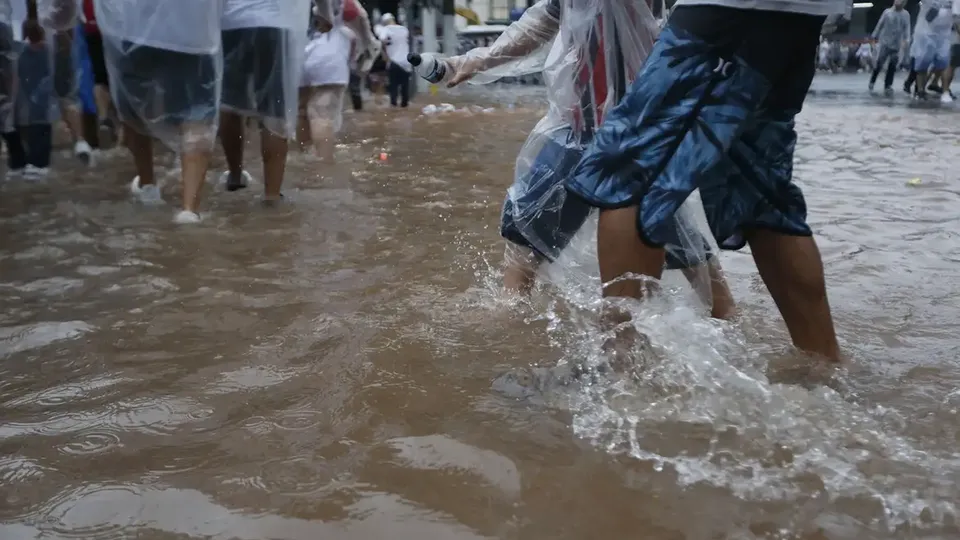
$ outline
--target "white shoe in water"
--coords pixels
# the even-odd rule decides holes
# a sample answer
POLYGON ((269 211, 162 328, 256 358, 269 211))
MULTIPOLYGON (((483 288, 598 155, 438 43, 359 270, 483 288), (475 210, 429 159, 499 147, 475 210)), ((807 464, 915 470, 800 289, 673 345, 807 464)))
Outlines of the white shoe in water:
POLYGON ((174 223, 179 224, 194 224, 203 221, 200 215, 194 212, 186 210, 182 210, 174 216, 174 223))
POLYGON ((140 185, 140 177, 138 176, 133 179, 130 188, 132 193, 141 203, 149 205, 159 205, 164 204, 159 186, 155 184, 145 185, 140 185))
POLYGON ((32 165, 27 165, 23 171, 23 178, 31 180, 39 180, 44 179, 48 176, 49 170, 48 168, 44 168, 36 167, 32 165))
POLYGON ((93 150, 87 142, 81 139, 76 142, 74 148, 74 154, 80 161, 86 165, 93 165, 93 150))
POLYGON ((950 93, 946 91, 942 94, 940 99, 942 103, 952 103, 954 100, 950 93))

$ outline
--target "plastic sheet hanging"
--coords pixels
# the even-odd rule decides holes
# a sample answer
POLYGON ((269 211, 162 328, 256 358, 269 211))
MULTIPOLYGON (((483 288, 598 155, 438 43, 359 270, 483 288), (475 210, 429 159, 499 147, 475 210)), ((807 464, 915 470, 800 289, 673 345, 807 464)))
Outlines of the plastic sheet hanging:
POLYGON ((211 150, 216 137, 223 68, 221 37, 222 0, 99 0, 95 5, 98 25, 102 35, 112 97, 120 118, 131 128, 156 138, 175 151, 211 150))
POLYGON ((56 67, 54 60, 53 45, 46 42, 31 43, 23 42, 15 45, 18 52, 16 80, 18 88, 15 100, 15 125, 20 126, 51 124, 57 119, 59 110, 57 96, 55 91, 56 67))
POLYGON ((276 134, 291 138, 296 135, 297 98, 310 18, 304 15, 310 12, 312 0, 225 0, 225 12, 222 20, 223 42, 223 92, 221 105, 224 110, 258 118, 265 128, 276 134))
MULTIPOLYGON (((505 201, 501 231, 512 243, 529 247, 540 258, 554 260, 569 243, 591 213, 591 209, 564 189, 564 179, 577 164, 584 149, 603 119, 604 112, 616 105, 641 68, 659 31, 658 23, 644 0, 541 0, 514 23, 489 48, 479 48, 446 60, 455 71, 481 72, 470 81, 479 85, 504 77, 543 72, 549 106, 548 112, 536 125, 517 157, 514 182, 505 201)), ((706 264, 711 250, 701 203, 692 196, 675 216, 676 235, 667 248, 667 268, 682 269, 702 299, 709 301, 710 275, 706 264)))
POLYGON ((952 0, 927 0, 922 4, 916 21, 910 53, 916 64, 924 68, 931 66, 938 61, 942 64, 950 62, 951 36, 954 22, 953 5, 952 0))

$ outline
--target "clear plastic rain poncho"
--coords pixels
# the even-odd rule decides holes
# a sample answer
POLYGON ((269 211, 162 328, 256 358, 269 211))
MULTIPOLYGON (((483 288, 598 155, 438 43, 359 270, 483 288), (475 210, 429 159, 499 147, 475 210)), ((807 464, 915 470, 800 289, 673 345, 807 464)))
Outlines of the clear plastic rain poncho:
POLYGON ((297 103, 301 69, 307 35, 312 0, 225 0, 225 10, 222 22, 223 37, 224 75, 222 109, 259 118, 263 125, 272 132, 291 138, 295 136, 298 107, 297 103))
POLYGON ((17 63, 18 53, 15 47, 13 26, 13 13, 11 0, 0 0, 0 131, 7 133, 14 129, 13 110, 15 97, 14 93, 16 86, 17 63))
MULTIPOLYGON (((590 142, 606 111, 618 103, 644 62, 659 31, 659 25, 644 0, 542 0, 530 8, 489 47, 474 49, 463 55, 447 59, 457 70, 470 62, 483 71, 471 81, 482 84, 507 76, 514 77, 542 71, 550 107, 525 142, 516 161, 515 180, 508 192, 501 232, 514 243, 533 248, 543 259, 554 260, 589 216, 591 208, 565 191, 564 179, 577 164, 585 146, 590 142)), ((667 245, 668 268, 683 269, 702 299, 709 299, 709 283, 705 263, 710 247, 701 231, 697 214, 703 213, 699 200, 692 197, 676 215, 676 241, 667 245)))
POLYGON ((938 62, 942 64, 948 63, 950 59, 951 37, 954 19, 952 0, 926 0, 921 5, 915 26, 913 40, 910 50, 910 55, 916 63, 918 70, 925 69, 938 62))
POLYGON ((79 107, 79 93, 81 73, 74 41, 74 33, 79 14, 79 0, 37 0, 37 12, 39 21, 44 30, 52 58, 54 73, 53 86, 56 97, 68 107, 79 107))
POLYGON ((102 35, 112 97, 120 118, 132 128, 156 138, 175 151, 192 151, 212 148, 216 136, 223 70, 221 23, 224 5, 222 0, 96 0, 95 5, 98 26, 102 35))

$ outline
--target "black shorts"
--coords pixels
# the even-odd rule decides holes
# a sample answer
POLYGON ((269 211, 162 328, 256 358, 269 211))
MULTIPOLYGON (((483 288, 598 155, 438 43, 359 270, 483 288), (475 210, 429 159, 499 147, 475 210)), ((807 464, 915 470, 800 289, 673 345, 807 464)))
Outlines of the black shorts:
POLYGON ((95 85, 109 86, 109 79, 104 55, 103 42, 102 35, 98 32, 85 32, 88 53, 91 63, 92 73, 95 85))
POLYGON ((222 39, 224 63, 222 102, 224 107, 242 112, 255 113, 271 118, 286 118, 287 98, 285 81, 292 69, 299 70, 300 66, 289 66, 288 48, 292 42, 289 30, 266 27, 227 30, 222 32, 222 39))
POLYGON ((79 65, 74 56, 73 40, 74 34, 72 29, 54 33, 54 90, 57 97, 63 99, 71 99, 76 97, 79 89, 79 65))
POLYGON ((952 44, 951 47, 951 56, 950 63, 951 67, 956 68, 960 67, 960 44, 952 44))
POLYGON ((157 123, 180 123, 188 121, 211 121, 217 116, 218 88, 218 55, 191 54, 146 46, 124 41, 117 45, 108 39, 104 43, 105 57, 111 61, 113 93, 118 113, 123 120, 141 126, 157 123))
POLYGON ((726 56, 739 56, 751 67, 761 73, 772 84, 762 108, 800 111, 816 71, 815 66, 817 50, 824 17, 792 13, 733 8, 710 5, 688 6, 678 6, 670 16, 670 23, 697 36, 716 48, 717 55, 726 56))

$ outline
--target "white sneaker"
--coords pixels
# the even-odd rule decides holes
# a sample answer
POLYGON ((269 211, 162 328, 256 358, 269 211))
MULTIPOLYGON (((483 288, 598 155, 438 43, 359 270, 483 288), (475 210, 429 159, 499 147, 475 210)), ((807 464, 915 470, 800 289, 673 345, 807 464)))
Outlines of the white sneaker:
POLYGON ((174 223, 179 224, 193 224, 198 223, 202 221, 202 217, 198 214, 194 212, 186 210, 182 210, 174 216, 174 223))
POLYGON ((44 168, 36 167, 32 165, 27 165, 23 171, 23 177, 26 179, 36 180, 40 180, 46 178, 49 172, 49 168, 44 168))
POLYGON ((89 144, 84 140, 81 139, 76 142, 74 148, 74 156, 77 157, 80 161, 86 165, 93 165, 93 151, 89 144))
POLYGON ((22 168, 20 169, 11 169, 7 171, 6 175, 6 179, 17 179, 23 177, 26 170, 26 168, 22 168))
POLYGON ((952 103, 954 100, 952 96, 951 96, 949 92, 945 92, 941 95, 940 99, 942 103, 952 103))
POLYGON ((156 184, 141 186, 139 175, 132 180, 130 188, 132 193, 142 204, 151 205, 159 205, 164 204, 159 186, 156 184))

